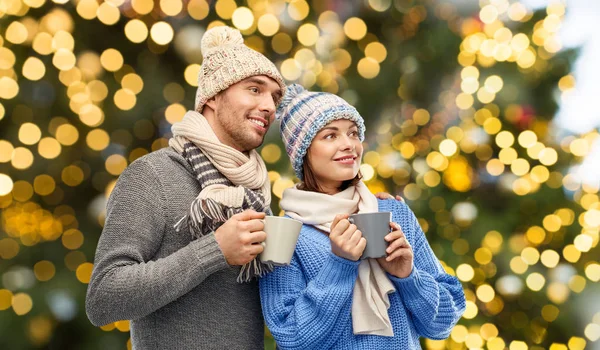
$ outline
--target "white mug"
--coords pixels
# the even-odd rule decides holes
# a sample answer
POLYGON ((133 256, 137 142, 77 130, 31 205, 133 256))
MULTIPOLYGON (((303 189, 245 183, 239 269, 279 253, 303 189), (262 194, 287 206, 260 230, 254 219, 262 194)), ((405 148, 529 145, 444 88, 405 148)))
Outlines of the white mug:
POLYGON ((265 225, 264 230, 267 235, 266 239, 262 244, 264 249, 259 258, 264 262, 270 262, 277 266, 288 265, 290 264, 302 226, 302 222, 290 218, 275 216, 267 216, 264 220, 265 225))

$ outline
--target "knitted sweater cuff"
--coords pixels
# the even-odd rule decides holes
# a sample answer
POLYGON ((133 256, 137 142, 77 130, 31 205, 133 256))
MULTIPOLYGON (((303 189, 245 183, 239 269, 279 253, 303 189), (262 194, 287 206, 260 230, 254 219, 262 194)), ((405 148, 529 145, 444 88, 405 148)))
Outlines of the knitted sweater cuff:
POLYGON ((208 276, 215 272, 228 267, 229 266, 216 240, 213 232, 194 241, 190 244, 195 245, 194 250, 196 253, 197 261, 207 277, 208 276))
POLYGON ((410 274, 410 275, 404 278, 399 278, 392 275, 388 273, 388 276, 393 283, 397 286, 400 294, 405 298, 410 299, 414 299, 420 297, 421 293, 423 289, 423 281, 420 277, 420 271, 414 266, 413 269, 410 274))
POLYGON ((358 267, 361 261, 353 261, 339 257, 330 252, 328 257, 324 263, 323 267, 317 277, 319 284, 340 284, 349 281, 353 284, 358 273, 358 267))

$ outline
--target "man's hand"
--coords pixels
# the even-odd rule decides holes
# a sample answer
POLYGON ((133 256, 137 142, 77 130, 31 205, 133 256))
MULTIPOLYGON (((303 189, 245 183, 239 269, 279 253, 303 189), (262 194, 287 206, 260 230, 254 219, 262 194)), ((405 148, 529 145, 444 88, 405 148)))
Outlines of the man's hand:
POLYGON ((229 265, 243 265, 253 260, 256 256, 262 252, 264 248, 261 244, 266 238, 266 234, 264 231, 264 224, 261 220, 265 218, 265 213, 255 211, 250 209, 234 215, 215 231, 215 238, 229 265))
POLYGON ((333 253, 338 256, 349 260, 356 261, 360 258, 366 246, 366 239, 362 235, 361 231, 357 229, 356 225, 352 224, 348 221, 349 214, 338 214, 334 219, 332 223, 329 236, 331 243, 331 248, 333 253))
POLYGON ((401 229, 397 223, 391 222, 390 225, 394 231, 385 236, 386 241, 390 242, 388 248, 386 249, 387 257, 378 258, 377 261, 384 270, 394 276, 401 278, 406 278, 411 274, 413 267, 413 250, 401 229))
POLYGON ((386 199, 396 199, 396 200, 404 202, 403 198, 399 195, 396 195, 395 198, 390 194, 386 192, 379 192, 375 194, 376 198, 383 200, 386 199))

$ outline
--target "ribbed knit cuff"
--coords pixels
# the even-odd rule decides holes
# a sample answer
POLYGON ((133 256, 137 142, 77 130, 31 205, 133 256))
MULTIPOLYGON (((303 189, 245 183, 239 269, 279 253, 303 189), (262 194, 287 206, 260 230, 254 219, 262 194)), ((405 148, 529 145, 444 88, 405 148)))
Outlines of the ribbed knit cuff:
POLYGON ((351 282, 353 285, 358 274, 358 267, 361 261, 353 261, 339 257, 332 253, 329 254, 325 261, 321 270, 317 276, 316 280, 320 285, 331 284, 342 284, 345 282, 351 282))
POLYGON ((213 231, 211 233, 192 242, 193 248, 195 252, 199 263, 205 274, 208 276, 215 272, 228 267, 229 266, 216 240, 213 231))
POLYGON ((405 278, 399 278, 392 275, 388 273, 388 276, 392 282, 396 285, 398 289, 400 294, 405 298, 409 299, 418 298, 420 294, 422 288, 421 281, 419 274, 420 274, 419 270, 414 266, 413 269, 409 276, 405 278))

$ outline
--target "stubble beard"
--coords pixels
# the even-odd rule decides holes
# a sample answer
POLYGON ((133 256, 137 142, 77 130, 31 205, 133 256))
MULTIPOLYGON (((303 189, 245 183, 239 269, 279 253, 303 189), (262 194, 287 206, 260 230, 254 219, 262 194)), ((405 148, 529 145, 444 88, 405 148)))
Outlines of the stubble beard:
POLYGON ((248 126, 245 125, 246 121, 250 115, 249 112, 244 113, 242 120, 238 120, 239 112, 232 109, 226 96, 225 95, 223 101, 225 108, 217 111, 216 118, 218 123, 220 123, 227 136, 233 144, 243 152, 248 152, 261 146, 264 141, 262 136, 258 144, 253 136, 254 130, 248 130, 248 126))

